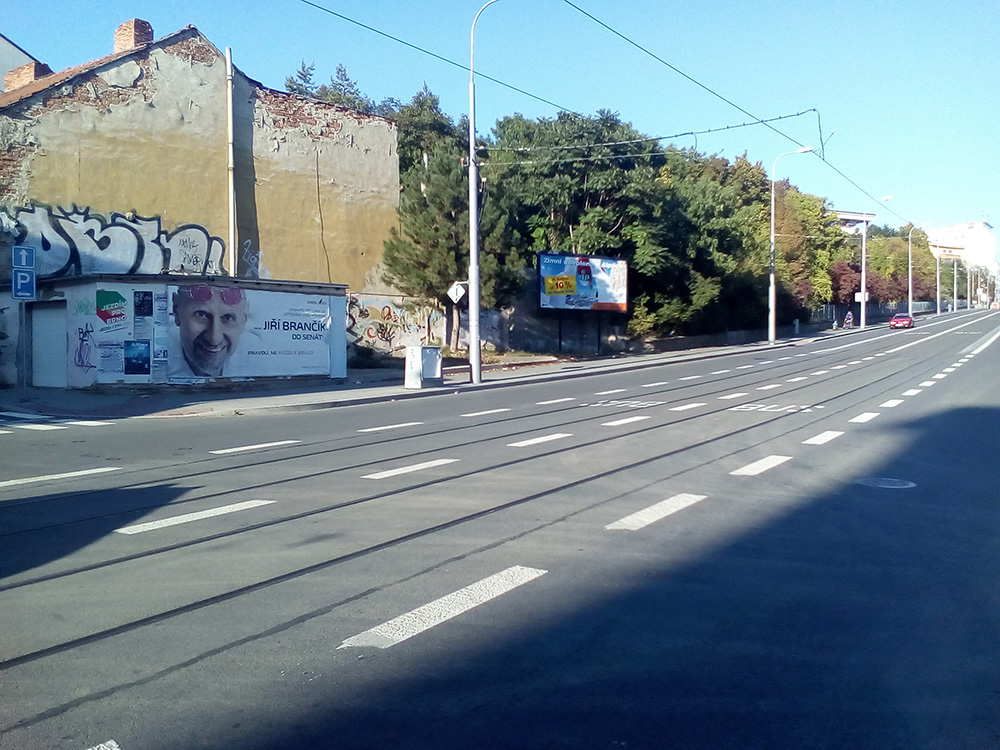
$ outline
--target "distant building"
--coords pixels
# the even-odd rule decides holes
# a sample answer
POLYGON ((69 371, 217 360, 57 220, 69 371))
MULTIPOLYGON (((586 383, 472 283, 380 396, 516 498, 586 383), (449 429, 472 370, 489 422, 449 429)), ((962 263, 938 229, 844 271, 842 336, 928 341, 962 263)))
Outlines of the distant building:
POLYGON ((935 256, 948 257, 956 256, 963 262, 971 266, 977 266, 986 269, 990 274, 997 275, 1000 270, 1000 259, 998 255, 996 238, 992 231, 991 225, 983 221, 976 221, 935 228, 930 228, 926 230, 931 251, 935 256))

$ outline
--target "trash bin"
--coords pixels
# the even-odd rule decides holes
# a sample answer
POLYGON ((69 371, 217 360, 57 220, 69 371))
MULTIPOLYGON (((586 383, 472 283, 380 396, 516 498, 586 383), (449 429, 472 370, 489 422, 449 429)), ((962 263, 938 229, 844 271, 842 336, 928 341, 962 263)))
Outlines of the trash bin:
POLYGON ((443 386, 442 361, 441 347, 421 346, 408 346, 406 350, 404 388, 415 389, 433 386, 443 386))

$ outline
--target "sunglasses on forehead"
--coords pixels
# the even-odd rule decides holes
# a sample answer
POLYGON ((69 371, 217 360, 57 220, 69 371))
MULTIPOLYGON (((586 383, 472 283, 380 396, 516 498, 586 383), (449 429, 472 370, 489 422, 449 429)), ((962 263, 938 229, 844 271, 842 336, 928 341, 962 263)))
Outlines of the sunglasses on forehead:
POLYGON ((232 306, 239 304, 243 298, 241 290, 237 288, 227 287, 215 287, 203 285, 194 285, 185 287, 178 290, 184 293, 196 302, 207 302, 211 300, 213 291, 218 291, 220 297, 225 304, 232 306))

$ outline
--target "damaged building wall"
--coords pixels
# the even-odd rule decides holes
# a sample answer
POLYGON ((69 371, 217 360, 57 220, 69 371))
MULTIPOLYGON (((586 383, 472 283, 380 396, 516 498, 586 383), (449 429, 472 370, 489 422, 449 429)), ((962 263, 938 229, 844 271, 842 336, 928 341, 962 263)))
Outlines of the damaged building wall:
MULTIPOLYGON (((226 58, 192 26, 156 42, 53 76, 55 84, 44 86, 45 78, 25 97, 12 90, 0 97, 0 253, 16 242, 37 247, 40 276, 94 273, 218 272, 225 261, 229 231, 226 58)), ((237 222, 237 275, 244 277, 346 283, 357 291, 383 291, 377 282, 383 242, 396 219, 398 176, 395 127, 391 122, 267 89, 237 72, 234 79, 237 222)), ((0 278, 9 276, 9 267, 0 267, 0 278)))

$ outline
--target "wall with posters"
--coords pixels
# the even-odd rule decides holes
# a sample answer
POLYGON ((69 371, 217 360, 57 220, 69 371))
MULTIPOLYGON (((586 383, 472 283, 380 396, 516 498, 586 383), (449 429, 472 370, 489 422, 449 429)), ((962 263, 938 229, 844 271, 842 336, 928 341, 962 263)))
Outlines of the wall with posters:
MULTIPOLYGON (((203 383, 219 378, 247 379, 312 375, 346 378, 346 302, 343 286, 314 285, 312 289, 292 292, 266 287, 267 281, 253 287, 179 280, 169 283, 110 278, 91 282, 56 283, 38 296, 46 301, 66 300, 68 383, 70 388, 85 388, 102 384, 166 384, 203 383)), ((9 317, 6 337, 0 337, 0 385, 17 384, 16 341, 17 331, 16 306, 6 294, 0 301, 4 321, 9 317)))

